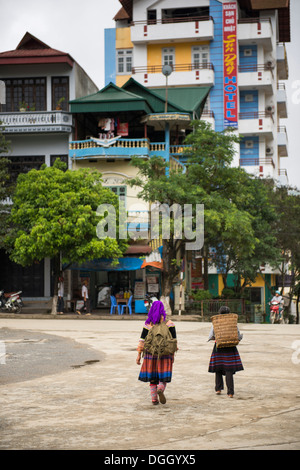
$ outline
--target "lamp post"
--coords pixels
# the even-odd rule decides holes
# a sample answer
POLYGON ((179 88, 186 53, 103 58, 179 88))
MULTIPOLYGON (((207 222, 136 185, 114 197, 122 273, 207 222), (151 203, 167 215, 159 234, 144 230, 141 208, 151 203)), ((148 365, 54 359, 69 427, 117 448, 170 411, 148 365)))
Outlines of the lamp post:
POLYGON ((168 77, 172 72, 172 67, 169 65, 164 65, 162 68, 162 72, 163 74, 166 78, 166 91, 165 108, 165 113, 167 113, 168 103, 168 77))

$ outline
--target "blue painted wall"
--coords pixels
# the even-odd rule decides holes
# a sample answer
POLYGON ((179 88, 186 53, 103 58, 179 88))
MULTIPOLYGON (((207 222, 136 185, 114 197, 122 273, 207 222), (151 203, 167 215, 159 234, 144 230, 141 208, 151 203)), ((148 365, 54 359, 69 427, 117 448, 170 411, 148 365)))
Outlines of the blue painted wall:
POLYGON ((240 113, 251 112, 258 112, 258 91, 256 90, 241 90, 240 93, 240 113), (249 100, 251 96, 252 97, 252 101, 247 100, 246 96, 249 100))
POLYGON ((222 20, 222 3, 216 0, 210 0, 210 14, 214 19, 214 40, 210 44, 210 62, 212 62, 214 66, 215 78, 215 84, 210 93, 210 109, 215 113, 215 131, 221 131, 224 129, 223 114, 223 43, 222 20))
POLYGON ((239 47, 239 65, 241 66, 252 65, 256 65, 257 63, 257 46, 255 45, 244 45, 239 47), (252 51, 252 55, 245 55, 245 50, 250 50, 252 51))
POLYGON ((246 136, 248 137, 243 137, 240 143, 240 161, 241 159, 240 165, 243 166, 250 166, 257 165, 257 159, 259 159, 259 137, 257 136, 246 136), (252 141, 253 146, 252 148, 246 147, 246 141, 252 141))
POLYGON ((116 28, 110 28, 104 30, 105 62, 104 66, 105 70, 105 86, 111 82, 115 84, 116 82, 116 28))

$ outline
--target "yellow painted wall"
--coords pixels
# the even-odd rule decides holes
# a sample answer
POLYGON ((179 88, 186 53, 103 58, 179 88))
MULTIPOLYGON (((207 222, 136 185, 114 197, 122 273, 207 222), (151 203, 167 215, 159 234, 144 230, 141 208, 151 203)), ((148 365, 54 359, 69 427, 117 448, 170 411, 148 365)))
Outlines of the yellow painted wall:
MULTIPOLYGON (((138 174, 138 169, 130 165, 129 161, 119 161, 111 162, 103 161, 99 160, 94 162, 90 162, 89 160, 82 160, 80 161, 76 161, 75 165, 73 165, 73 169, 86 168, 99 171, 102 174, 103 178, 108 178, 113 177, 126 179, 127 178, 134 177, 138 174)), ((134 205, 136 210, 141 210, 145 208, 145 207, 138 209, 137 206, 138 205, 148 206, 146 208, 148 211, 149 204, 144 202, 136 196, 141 188, 131 187, 122 182, 115 185, 117 186, 126 185, 127 189, 127 200, 126 209, 129 210, 134 205)), ((115 184, 106 184, 109 186, 113 186, 115 184)))
POLYGON ((118 87, 122 87, 131 77, 131 75, 116 75, 116 84, 118 87))
POLYGON ((171 47, 175 49, 175 64, 187 64, 192 62, 192 46, 207 45, 210 43, 208 41, 204 42, 200 42, 196 41, 197 42, 176 43, 156 44, 152 44, 148 46, 147 51, 147 66, 162 65, 162 49, 165 48, 171 48, 171 47))
MULTIPOLYGON (((130 27, 126 28, 117 28, 116 31, 116 49, 130 49, 134 47, 132 42, 131 41, 131 34, 130 27)), ((118 87, 122 87, 129 79, 132 75, 116 75, 116 84, 118 87)))
POLYGON ((127 49, 132 48, 134 47, 132 42, 131 41, 131 36, 130 27, 126 28, 117 28, 116 31, 116 49, 127 49))

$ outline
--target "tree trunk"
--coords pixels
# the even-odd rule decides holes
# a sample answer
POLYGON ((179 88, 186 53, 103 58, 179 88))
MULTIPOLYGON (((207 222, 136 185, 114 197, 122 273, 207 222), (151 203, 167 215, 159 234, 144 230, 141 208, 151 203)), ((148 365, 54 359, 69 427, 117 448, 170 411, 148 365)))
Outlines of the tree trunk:
POLYGON ((176 258, 178 247, 177 250, 171 240, 163 240, 163 246, 162 259, 163 263, 162 280, 161 290, 162 294, 160 299, 164 305, 167 316, 172 314, 170 303, 170 295, 173 285, 174 278, 175 278, 179 271, 178 266, 173 262, 176 258))
POLYGON ((54 287, 54 291, 52 303, 52 308, 51 313, 52 315, 56 315, 57 311, 58 293, 58 285, 60 270, 60 255, 57 255, 53 260, 53 274, 52 272, 53 277, 54 287))

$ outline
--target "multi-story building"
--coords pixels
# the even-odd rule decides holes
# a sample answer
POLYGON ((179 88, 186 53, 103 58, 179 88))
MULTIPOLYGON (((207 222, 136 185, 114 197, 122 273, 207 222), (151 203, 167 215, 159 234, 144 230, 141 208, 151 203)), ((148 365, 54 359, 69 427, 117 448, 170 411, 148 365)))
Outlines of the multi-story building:
MULTIPOLYGON (((183 4, 177 0, 120 0, 121 8, 115 17, 116 28, 105 30, 105 49, 106 53, 105 72, 106 83, 113 82, 120 87, 128 88, 128 80, 132 79, 161 97, 165 97, 167 87, 169 103, 181 105, 186 111, 188 101, 194 100, 202 93, 204 88, 209 90, 205 106, 192 111, 193 117, 208 120, 216 131, 221 131, 228 126, 234 127, 241 138, 233 165, 239 165, 257 176, 271 177, 279 182, 287 183, 287 173, 282 164, 283 159, 288 156, 288 139, 285 127, 281 123, 281 119, 287 117, 287 101, 284 82, 288 77, 288 62, 284 43, 290 41, 289 0, 188 0, 183 4), (163 66, 170 66, 167 81, 163 66)), ((252 291, 262 303, 268 297, 264 279, 259 278, 252 291)), ((222 292, 222 281, 216 272, 211 274, 211 289, 216 295, 222 292)), ((263 267, 269 285, 275 285, 274 271, 263 267)), ((190 269, 191 285, 201 285, 201 276, 193 281, 190 269)))
POLYGON ((115 17, 117 28, 106 30, 106 83, 113 81, 120 87, 131 77, 148 88, 161 93, 166 81, 161 69, 167 64, 173 69, 168 81, 170 99, 179 87, 193 88, 210 87, 210 92, 202 118, 208 119, 218 132, 228 125, 234 126, 242 137, 234 164, 242 166, 253 173, 278 179, 287 175, 281 164, 281 159, 288 156, 288 140, 285 127, 281 125, 280 118, 287 118, 287 103, 284 82, 288 77, 288 62, 284 43, 290 40, 289 15, 289 1, 223 0, 188 0, 183 7, 182 2, 165 0, 154 2, 150 0, 120 0, 122 7, 115 17))
MULTIPOLYGON (((0 79, 5 88, 5 103, 0 104, 0 113, 1 131, 7 139, 11 142, 8 156, 11 162, 11 175, 13 179, 20 173, 29 171, 33 168, 39 169, 42 164, 52 165, 56 158, 60 158, 70 166, 68 154, 69 142, 73 139, 74 127, 73 119, 69 109, 69 100, 97 91, 97 87, 75 60, 67 53, 53 49, 29 33, 26 33, 15 50, 0 53, 0 79)), ((11 262, 5 252, 0 250, 0 263, 1 267, 0 280, 1 288, 10 291, 16 289, 22 289, 24 298, 48 298, 51 294, 50 263, 48 259, 29 268, 23 268, 11 262)))
MULTIPOLYGON (((128 164, 133 154, 150 159, 152 154, 164 156, 173 166, 184 162, 180 150, 190 120, 194 118, 207 120, 217 132, 233 126, 242 137, 233 164, 259 176, 269 176, 277 180, 287 177, 280 160, 288 155, 286 130, 281 126, 280 119, 287 117, 286 95, 283 81, 288 77, 288 66, 284 43, 290 40, 289 13, 289 0, 279 0, 274 3, 267 0, 187 0, 184 5, 177 0, 120 0, 122 7, 115 17, 116 28, 105 30, 105 88, 97 93, 71 103, 71 110, 77 123, 76 141, 70 143, 70 155, 76 166, 92 166, 102 172, 105 183, 124 199, 127 211, 141 212, 141 202, 133 188, 126 186, 126 179, 134 175, 134 168, 128 164)), ((263 276, 259 276, 251 291, 257 302, 264 303, 269 295, 266 285, 275 285, 275 273, 265 266, 263 276)), ((193 254, 186 264, 186 285, 188 289, 202 286, 201 260, 193 254)), ((210 270, 210 291, 216 295, 222 293, 223 285, 220 273, 210 270)), ((111 280, 103 277, 102 282, 111 280)))

